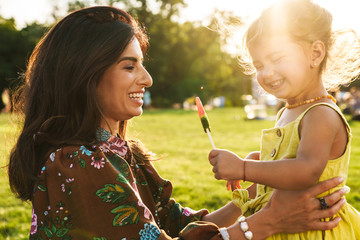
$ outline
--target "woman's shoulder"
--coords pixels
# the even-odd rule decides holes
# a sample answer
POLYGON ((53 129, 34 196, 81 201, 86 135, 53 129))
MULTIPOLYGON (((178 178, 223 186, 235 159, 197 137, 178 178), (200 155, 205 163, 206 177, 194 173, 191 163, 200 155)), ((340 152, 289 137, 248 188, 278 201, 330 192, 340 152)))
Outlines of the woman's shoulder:
POLYGON ((49 171, 52 169, 67 169, 71 169, 75 170, 78 166, 80 169, 84 169, 88 164, 97 166, 95 167, 101 166, 105 164, 105 158, 106 158, 98 145, 90 146, 92 147, 81 145, 71 145, 69 146, 64 146, 52 151, 49 155, 47 159, 43 168, 49 171))
POLYGON ((95 145, 91 147, 83 145, 70 145, 68 146, 64 146, 60 147, 55 150, 51 151, 49 155, 49 159, 53 161, 54 161, 55 157, 67 158, 71 158, 79 156, 85 157, 90 157, 96 154, 100 151, 100 146, 95 145))

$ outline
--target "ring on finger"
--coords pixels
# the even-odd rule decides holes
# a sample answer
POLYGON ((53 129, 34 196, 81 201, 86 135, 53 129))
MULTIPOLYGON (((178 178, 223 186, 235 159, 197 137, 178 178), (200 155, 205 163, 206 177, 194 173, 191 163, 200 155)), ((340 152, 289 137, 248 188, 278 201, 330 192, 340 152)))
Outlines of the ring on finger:
POLYGON ((320 197, 322 198, 319 198, 320 204, 321 209, 324 210, 322 209, 327 209, 328 207, 324 197, 320 197))

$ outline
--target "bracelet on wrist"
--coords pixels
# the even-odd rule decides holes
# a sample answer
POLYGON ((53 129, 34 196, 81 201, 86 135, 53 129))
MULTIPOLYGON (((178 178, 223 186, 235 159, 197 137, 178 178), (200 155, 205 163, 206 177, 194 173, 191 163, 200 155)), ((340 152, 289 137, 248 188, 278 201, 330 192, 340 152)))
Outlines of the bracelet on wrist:
POLYGON ((240 229, 244 232, 244 235, 247 240, 252 240, 253 238, 253 234, 249 229, 249 227, 246 221, 246 218, 243 216, 238 219, 240 229))
POLYGON ((220 228, 219 231, 221 235, 224 240, 230 240, 230 236, 227 230, 227 228, 220 228))

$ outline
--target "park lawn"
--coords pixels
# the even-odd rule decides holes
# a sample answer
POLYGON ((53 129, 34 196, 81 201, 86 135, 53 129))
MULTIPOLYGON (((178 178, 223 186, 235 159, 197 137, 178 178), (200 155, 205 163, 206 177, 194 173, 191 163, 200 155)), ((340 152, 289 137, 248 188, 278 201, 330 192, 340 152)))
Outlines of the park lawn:
MULTIPOLYGON (((183 205, 196 209, 206 208, 212 211, 223 205, 231 200, 231 193, 226 190, 226 182, 215 180, 207 159, 208 154, 211 149, 211 145, 207 136, 203 131, 197 112, 193 111, 171 110, 151 110, 144 113, 142 117, 130 120, 128 138, 137 138, 142 140, 146 147, 162 158, 154 163, 161 176, 172 181, 174 188, 174 198, 183 205)), ((261 128, 270 128, 274 125, 273 121, 245 120, 245 114, 241 108, 225 108, 208 111, 212 132, 213 139, 216 147, 228 149, 244 157, 250 151, 259 150, 261 128)), ((27 239, 30 227, 31 207, 29 203, 23 203, 14 197, 8 187, 6 169, 2 168, 0 172, 0 239, 27 239)), ((360 122, 350 122, 353 132, 352 152, 347 185, 351 188, 351 192, 347 195, 347 201, 360 211, 360 183, 358 179, 360 175, 360 122)), ((0 119, 0 166, 4 166, 8 160, 8 154, 15 140, 16 126, 10 122, 11 115, 1 114, 0 119)), ((245 182, 245 186, 251 184, 245 182)))

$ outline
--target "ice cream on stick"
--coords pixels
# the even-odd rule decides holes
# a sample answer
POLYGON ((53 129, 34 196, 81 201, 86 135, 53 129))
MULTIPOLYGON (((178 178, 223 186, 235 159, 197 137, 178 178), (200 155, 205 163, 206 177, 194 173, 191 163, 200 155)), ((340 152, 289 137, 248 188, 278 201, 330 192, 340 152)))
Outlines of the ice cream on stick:
POLYGON ((209 139, 213 148, 215 148, 215 146, 212 139, 210 132, 211 132, 210 127, 209 121, 202 104, 200 98, 198 97, 196 97, 195 100, 199 115, 204 131, 208 134, 209 139))
MULTIPOLYGON (((204 131, 207 133, 213 148, 214 150, 215 146, 210 133, 210 126, 209 121, 204 109, 201 101, 199 97, 196 97, 195 100, 199 115, 204 131)), ((241 189, 240 181, 239 180, 237 181, 228 181, 227 184, 227 189, 230 190, 241 189)))
POLYGON ((210 128, 210 126, 209 121, 204 109, 201 101, 199 97, 196 97, 195 99, 197 108, 201 122, 205 132, 206 132, 206 129, 210 129, 208 130, 211 131, 210 128))

